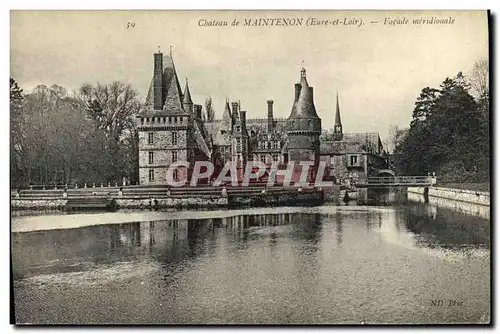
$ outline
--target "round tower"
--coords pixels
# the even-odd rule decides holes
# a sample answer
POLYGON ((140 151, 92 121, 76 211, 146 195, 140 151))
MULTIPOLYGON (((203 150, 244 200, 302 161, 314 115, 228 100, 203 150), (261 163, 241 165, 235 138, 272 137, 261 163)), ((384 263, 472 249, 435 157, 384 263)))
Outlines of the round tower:
POLYGON ((313 87, 309 87, 306 77, 306 70, 302 67, 301 74, 300 83, 295 84, 295 97, 291 113, 287 120, 288 150, 289 160, 297 162, 304 161, 313 161, 316 167, 319 162, 319 154, 321 129, 321 121, 316 112, 313 97, 313 87))

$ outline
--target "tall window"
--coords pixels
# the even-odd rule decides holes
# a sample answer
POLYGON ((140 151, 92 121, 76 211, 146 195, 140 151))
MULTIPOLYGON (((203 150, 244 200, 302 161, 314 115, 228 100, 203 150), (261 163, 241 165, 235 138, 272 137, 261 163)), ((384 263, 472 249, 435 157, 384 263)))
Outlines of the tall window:
POLYGON ((172 151, 172 162, 176 162, 177 160, 177 151, 172 151))
POLYGON ((279 160, 279 155, 275 154, 273 154, 273 160, 274 162, 278 162, 279 160))
POLYGON ((149 179, 150 183, 152 181, 154 181, 154 171, 155 170, 151 169, 149 171, 149 179))
POLYGON ((174 181, 179 181, 178 174, 178 169, 174 169, 173 173, 173 177, 174 181))
POLYGON ((331 156, 330 157, 330 164, 333 165, 335 164, 335 156, 333 155, 331 156))
POLYGON ((266 155, 262 154, 261 156, 260 154, 260 161, 266 163, 266 155))
POLYGON ((350 157, 350 164, 353 166, 358 164, 358 157, 354 155, 350 157))
POLYGON ((177 132, 172 132, 172 145, 177 145, 177 132))
POLYGON ((154 164, 154 152, 149 152, 148 155, 149 160, 149 164, 154 164))
POLYGON ((154 134, 155 133, 151 132, 149 133, 148 134, 148 144, 153 144, 154 140, 154 134))

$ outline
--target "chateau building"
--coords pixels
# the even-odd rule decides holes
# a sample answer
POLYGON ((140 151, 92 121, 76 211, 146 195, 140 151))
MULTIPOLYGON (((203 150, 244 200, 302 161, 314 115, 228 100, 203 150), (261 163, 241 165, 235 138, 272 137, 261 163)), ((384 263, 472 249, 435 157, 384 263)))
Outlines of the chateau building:
POLYGON ((315 169, 321 160, 326 161, 328 177, 339 183, 354 176, 363 177, 376 173, 378 169, 385 168, 387 160, 378 133, 343 133, 338 96, 337 99, 334 130, 332 134, 322 134, 322 124, 314 103, 314 89, 308 84, 305 68, 300 69, 300 82, 295 84, 295 95, 289 118, 274 118, 273 100, 267 100, 267 118, 247 118, 247 112, 243 110, 240 102, 226 100, 222 117, 212 122, 204 122, 202 115, 202 106, 193 103, 187 79, 182 92, 171 53, 167 56, 159 52, 154 54, 154 66, 153 75, 143 110, 135 116, 139 134, 139 174, 140 184, 166 184, 168 166, 181 161, 189 162, 189 168, 180 166, 174 170, 172 177, 176 180, 190 179, 195 161, 205 160, 212 161, 219 170, 230 160, 237 165, 238 179, 241 180, 246 164, 250 161, 260 161, 270 167, 272 164, 285 165, 290 162, 310 161, 313 167, 310 168, 309 179, 314 177, 315 169))

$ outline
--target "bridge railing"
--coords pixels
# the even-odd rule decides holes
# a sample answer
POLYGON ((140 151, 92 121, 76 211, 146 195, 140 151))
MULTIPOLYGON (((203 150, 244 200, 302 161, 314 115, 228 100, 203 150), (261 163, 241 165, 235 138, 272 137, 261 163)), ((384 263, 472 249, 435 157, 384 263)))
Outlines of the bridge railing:
POLYGON ((432 184, 432 177, 428 176, 396 176, 394 177, 370 177, 366 180, 368 184, 389 184, 393 183, 406 184, 432 184))
POLYGON ((353 183, 357 186, 392 186, 390 185, 399 186, 408 186, 412 187, 425 186, 430 186, 436 183, 436 178, 432 176, 390 176, 386 177, 369 177, 366 179, 358 180, 353 183))

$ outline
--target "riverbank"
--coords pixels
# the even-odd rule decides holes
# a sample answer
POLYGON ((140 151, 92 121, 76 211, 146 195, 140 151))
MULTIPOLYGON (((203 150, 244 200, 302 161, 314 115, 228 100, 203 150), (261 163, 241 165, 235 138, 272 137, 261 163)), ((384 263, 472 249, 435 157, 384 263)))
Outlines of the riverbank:
MULTIPOLYGON (((486 206, 490 206, 490 193, 482 191, 474 191, 462 189, 453 188, 435 187, 428 187, 428 194, 430 197, 434 197, 458 201, 486 206)), ((424 196, 425 188, 423 187, 408 187, 408 193, 412 193, 417 194, 424 196)))

